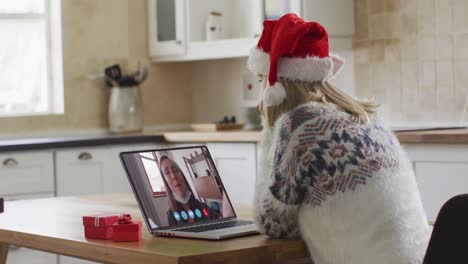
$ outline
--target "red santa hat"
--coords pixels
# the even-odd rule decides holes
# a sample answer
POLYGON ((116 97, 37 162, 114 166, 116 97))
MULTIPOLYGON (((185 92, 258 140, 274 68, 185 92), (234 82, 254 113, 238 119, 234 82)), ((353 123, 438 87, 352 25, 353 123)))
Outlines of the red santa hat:
POLYGON ((263 105, 268 106, 279 105, 286 98, 286 93, 282 84, 278 81, 278 77, 294 80, 299 80, 307 82, 324 81, 334 78, 341 69, 344 63, 344 59, 334 54, 329 53, 328 35, 324 27, 316 22, 306 22, 294 14, 286 14, 278 20, 267 20, 263 22, 264 28, 258 43, 257 47, 251 50, 248 60, 248 66, 251 71, 257 74, 268 75, 269 87, 267 87, 263 93, 263 105))

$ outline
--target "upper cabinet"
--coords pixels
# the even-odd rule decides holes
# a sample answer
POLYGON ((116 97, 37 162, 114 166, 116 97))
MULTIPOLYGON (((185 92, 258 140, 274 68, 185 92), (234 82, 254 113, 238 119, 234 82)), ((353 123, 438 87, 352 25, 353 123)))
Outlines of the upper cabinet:
POLYGON ((354 33, 354 0, 348 0, 215 0, 148 0, 149 20, 149 40, 150 52, 153 62, 187 61, 244 57, 248 56, 250 49, 257 44, 263 28, 262 22, 266 19, 277 19, 283 15, 292 12, 298 14, 308 21, 317 21, 324 25, 331 37, 352 37, 354 33))
POLYGON ((151 56, 154 62, 185 61, 230 58, 247 56, 251 48, 255 46, 262 31, 262 22, 265 18, 275 19, 280 16, 290 12, 301 14, 301 0, 199 0, 195 1, 185 0, 148 0, 149 20, 149 42, 151 56))

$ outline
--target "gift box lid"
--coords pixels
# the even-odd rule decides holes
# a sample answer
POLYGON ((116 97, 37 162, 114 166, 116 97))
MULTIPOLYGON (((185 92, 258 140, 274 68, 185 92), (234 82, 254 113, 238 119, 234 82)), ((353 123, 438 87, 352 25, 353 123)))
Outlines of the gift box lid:
POLYGON ((100 227, 107 227, 112 226, 116 223, 118 222, 119 216, 120 215, 108 214, 103 214, 101 215, 95 215, 83 216, 83 225, 85 226, 100 227))
POLYGON ((137 221, 132 223, 121 224, 117 223, 113 226, 114 232, 127 232, 136 231, 140 231, 141 229, 142 224, 141 221, 137 221))

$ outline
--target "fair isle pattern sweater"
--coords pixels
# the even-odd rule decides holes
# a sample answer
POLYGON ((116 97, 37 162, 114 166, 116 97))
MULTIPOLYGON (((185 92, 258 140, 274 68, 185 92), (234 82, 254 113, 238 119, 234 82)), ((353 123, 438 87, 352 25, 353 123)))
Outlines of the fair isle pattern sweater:
POLYGON ((377 118, 366 124, 353 121, 350 115, 331 105, 312 102, 297 107, 279 118, 272 129, 265 128, 262 132, 260 171, 256 185, 256 210, 257 222, 264 233, 273 238, 302 238, 307 243, 314 264, 421 264, 429 238, 429 229, 411 165, 394 135, 377 118))

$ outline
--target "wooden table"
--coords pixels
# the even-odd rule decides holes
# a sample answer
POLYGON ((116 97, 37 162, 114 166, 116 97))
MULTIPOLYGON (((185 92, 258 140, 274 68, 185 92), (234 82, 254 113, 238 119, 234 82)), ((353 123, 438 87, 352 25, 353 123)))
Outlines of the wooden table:
MULTIPOLYGON (((24 247, 106 263, 194 263, 198 264, 209 263, 281 263, 285 260, 303 259, 308 257, 308 253, 305 245, 302 241, 294 240, 272 240, 262 235, 249 236, 221 241, 211 241, 175 238, 163 238, 150 236, 145 224, 142 231, 142 240, 138 242, 118 242, 86 239, 83 232, 82 215, 108 213, 130 213, 139 221, 142 217, 134 198, 131 194, 114 195, 77 197, 66 197, 5 202, 5 213, 0 214, 0 264, 5 263, 9 245, 24 247)), ((249 212, 238 212, 244 218, 249 212)))

